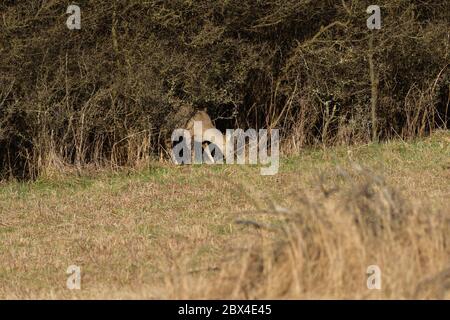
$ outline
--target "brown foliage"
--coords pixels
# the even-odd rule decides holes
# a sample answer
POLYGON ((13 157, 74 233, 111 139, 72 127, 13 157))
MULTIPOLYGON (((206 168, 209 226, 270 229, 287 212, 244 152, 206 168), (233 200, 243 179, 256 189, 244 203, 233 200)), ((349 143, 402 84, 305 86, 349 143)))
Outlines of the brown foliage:
MULTIPOLYGON (((371 92, 368 61, 369 31, 366 26, 366 2, 353 0, 332 1, 284 0, 252 1, 182 0, 160 1, 77 1, 82 10, 82 30, 72 32, 65 27, 67 3, 33 1, 24 2, 4 1, 0 4, 2 23, 0 30, 0 171, 5 175, 32 177, 56 162, 81 167, 87 164, 102 166, 131 165, 161 151, 162 142, 178 123, 195 109, 206 107, 220 127, 280 127, 287 146, 296 151, 305 144, 368 141, 371 137, 370 106, 371 92)), ((421 136, 438 126, 448 126, 449 83, 449 1, 438 0, 415 3, 383 0, 378 2, 382 9, 382 30, 376 31, 374 61, 379 80, 377 113, 379 138, 421 136)))

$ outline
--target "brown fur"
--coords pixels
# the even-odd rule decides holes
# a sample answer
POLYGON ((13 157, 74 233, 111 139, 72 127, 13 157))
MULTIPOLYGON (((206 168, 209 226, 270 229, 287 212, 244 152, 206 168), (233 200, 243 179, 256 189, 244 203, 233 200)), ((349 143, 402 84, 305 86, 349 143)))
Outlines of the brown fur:
MULTIPOLYGON (((183 128, 184 129, 188 130, 193 140, 194 138, 194 121, 198 121, 202 122, 202 134, 207 130, 209 129, 216 128, 213 123, 210 117, 206 111, 206 109, 202 110, 200 110, 195 113, 186 123, 183 128)), ((202 140, 202 144, 203 148, 207 147, 208 143, 202 140)), ((171 145, 171 143, 170 139, 166 142, 166 146, 172 146, 171 145)), ((167 147, 167 150, 170 150, 169 147, 167 147)))
POLYGON ((194 122, 197 121, 201 121, 202 123, 202 131, 204 132, 207 130, 215 127, 211 119, 207 113, 206 111, 202 110, 203 111, 198 111, 187 123, 185 129, 188 130, 192 138, 194 135, 194 122))

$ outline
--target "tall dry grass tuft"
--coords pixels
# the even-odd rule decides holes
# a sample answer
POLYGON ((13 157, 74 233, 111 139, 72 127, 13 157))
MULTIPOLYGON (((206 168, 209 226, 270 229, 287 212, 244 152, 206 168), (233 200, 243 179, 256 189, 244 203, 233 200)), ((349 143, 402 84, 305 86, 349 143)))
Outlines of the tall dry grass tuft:
POLYGON ((199 279, 195 277, 179 279, 171 286, 176 297, 194 298, 279 299, 379 299, 383 298, 392 299, 450 299, 450 217, 449 213, 435 212, 421 204, 404 198, 399 191, 389 186, 383 178, 357 166, 355 171, 351 173, 340 170, 340 181, 331 187, 322 186, 315 192, 297 194, 291 198, 289 208, 274 206, 267 212, 278 222, 272 225, 252 220, 242 221, 258 229, 259 238, 239 260, 228 264, 220 273, 199 279), (367 286, 368 275, 367 270, 370 265, 377 265, 381 270, 382 290, 369 290, 367 286))

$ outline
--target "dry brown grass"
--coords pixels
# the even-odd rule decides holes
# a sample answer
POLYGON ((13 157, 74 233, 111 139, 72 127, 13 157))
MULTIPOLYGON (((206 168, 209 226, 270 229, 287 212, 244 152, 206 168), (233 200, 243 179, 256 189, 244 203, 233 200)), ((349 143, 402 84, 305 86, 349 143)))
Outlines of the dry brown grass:
POLYGON ((216 281, 199 288, 192 283, 183 288, 198 298, 214 297, 219 298, 231 297, 241 299, 322 299, 413 298, 450 299, 450 215, 432 211, 406 200, 396 191, 389 187, 383 179, 358 167, 358 176, 351 179, 350 183, 310 195, 303 192, 292 197, 290 208, 278 207, 262 212, 282 219, 285 223, 269 226, 250 220, 245 222, 266 231, 261 232, 259 241, 255 241, 238 264, 234 263, 223 271, 216 281), (368 290, 366 283, 368 276, 366 272, 369 265, 379 265, 382 273, 382 290, 368 290))
POLYGON ((397 142, 320 150, 305 150, 300 156, 283 159, 280 174, 270 177, 260 177, 258 168, 235 166, 184 166, 154 165, 144 170, 117 174, 99 173, 92 176, 54 176, 31 183, 4 183, 0 185, 0 298, 19 298, 121 298, 334 298, 449 298, 450 238, 450 215, 447 205, 450 194, 450 137, 448 132, 441 132, 429 138, 411 143, 397 142), (66 288, 66 268, 74 263, 82 268, 82 290, 72 292, 66 288), (382 273, 382 290, 367 290, 367 267, 374 264, 380 266, 382 273), (239 220, 247 223, 235 224, 239 220))

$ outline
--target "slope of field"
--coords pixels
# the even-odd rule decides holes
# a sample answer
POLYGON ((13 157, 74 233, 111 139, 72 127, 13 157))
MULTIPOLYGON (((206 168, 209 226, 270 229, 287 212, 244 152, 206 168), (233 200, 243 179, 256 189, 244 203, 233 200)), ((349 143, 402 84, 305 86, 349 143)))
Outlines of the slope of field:
POLYGON ((306 150, 299 155, 282 158, 279 175, 260 176, 258 167, 240 166, 176 166, 154 163, 141 170, 80 176, 71 175, 42 178, 32 183, 0 182, 0 298, 296 298, 393 298, 428 297, 447 298, 450 287, 449 209, 450 189, 450 132, 439 132, 427 138, 411 142, 396 141, 361 146, 306 150), (388 224, 379 223, 380 230, 365 226, 365 220, 349 219, 344 212, 357 212, 364 215, 366 211, 376 213, 382 221, 388 211, 397 214, 388 224), (366 267, 371 264, 379 265, 383 273, 383 286, 381 290, 368 290, 366 284, 366 267), (66 269, 71 265, 81 266, 81 290, 68 290, 66 269))

